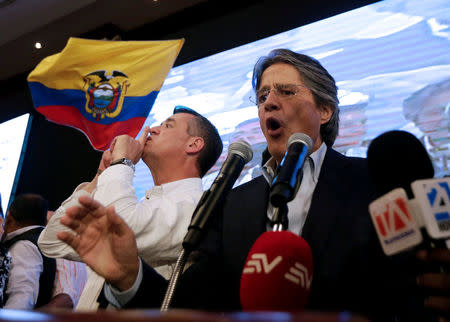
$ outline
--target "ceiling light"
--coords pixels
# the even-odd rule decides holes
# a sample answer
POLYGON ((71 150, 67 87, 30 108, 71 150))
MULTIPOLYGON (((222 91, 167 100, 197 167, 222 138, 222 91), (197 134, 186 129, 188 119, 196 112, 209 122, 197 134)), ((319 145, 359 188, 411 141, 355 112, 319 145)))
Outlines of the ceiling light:
POLYGON ((35 46, 36 49, 41 49, 42 48, 42 44, 40 42, 36 42, 34 46, 35 46))

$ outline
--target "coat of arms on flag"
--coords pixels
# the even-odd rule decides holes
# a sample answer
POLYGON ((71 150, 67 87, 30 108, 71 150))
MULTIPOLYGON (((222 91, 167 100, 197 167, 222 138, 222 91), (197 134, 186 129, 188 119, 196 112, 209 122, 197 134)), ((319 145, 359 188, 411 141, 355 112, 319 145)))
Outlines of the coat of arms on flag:
POLYGON ((106 150, 115 136, 125 134, 135 137, 142 127, 150 111, 162 85, 184 43, 184 39, 161 41, 105 41, 70 38, 66 46, 61 52, 43 59, 28 76, 29 86, 35 108, 49 120, 59 124, 75 127, 85 133, 94 148, 100 150, 106 150))

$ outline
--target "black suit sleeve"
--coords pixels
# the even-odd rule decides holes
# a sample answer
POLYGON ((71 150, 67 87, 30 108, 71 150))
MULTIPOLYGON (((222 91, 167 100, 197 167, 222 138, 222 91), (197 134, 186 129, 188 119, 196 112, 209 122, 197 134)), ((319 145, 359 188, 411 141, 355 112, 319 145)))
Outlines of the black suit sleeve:
MULTIPOLYGON (((170 307, 177 308, 197 309, 206 310, 221 310, 222 297, 224 293, 219 290, 223 287, 223 274, 217 261, 215 256, 201 256, 196 263, 190 266, 181 276, 178 284, 175 290, 173 301, 170 307)), ((154 269, 143 262, 143 279, 136 294, 133 298, 124 308, 160 308, 162 304, 168 284, 168 281, 154 270, 154 269)))
POLYGON ((159 308, 163 300, 166 289, 168 284, 167 280, 159 274, 151 267, 141 260, 143 271, 143 278, 138 290, 136 294, 133 298, 124 308, 159 308))

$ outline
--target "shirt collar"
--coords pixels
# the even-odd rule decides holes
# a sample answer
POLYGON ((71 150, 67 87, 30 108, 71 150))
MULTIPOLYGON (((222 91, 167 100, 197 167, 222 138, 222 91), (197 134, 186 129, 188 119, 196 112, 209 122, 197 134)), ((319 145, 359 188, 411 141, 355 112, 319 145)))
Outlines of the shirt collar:
MULTIPOLYGON (((321 168, 327 149, 326 143, 322 142, 321 146, 315 151, 309 155, 306 161, 310 163, 312 171, 311 172, 313 177, 314 183, 317 183, 321 168)), ((262 173, 267 182, 271 184, 275 175, 275 170, 277 166, 275 160, 272 156, 263 166, 262 173)))
POLYGON ((151 195, 158 195, 169 194, 175 191, 179 192, 186 190, 192 191, 194 189, 203 190, 202 183, 202 178, 188 178, 166 183, 161 185, 155 186, 150 190, 146 190, 145 196, 148 200, 151 195))
POLYGON ((13 238, 14 237, 32 229, 40 227, 44 227, 43 226, 37 225, 30 225, 32 226, 27 226, 16 230, 6 235, 5 240, 6 241, 13 238))
POLYGON ((312 170, 314 183, 317 183, 320 172, 323 162, 327 149, 326 143, 322 142, 321 146, 317 150, 313 152, 310 156, 313 162, 313 170, 314 168, 313 172, 312 170))

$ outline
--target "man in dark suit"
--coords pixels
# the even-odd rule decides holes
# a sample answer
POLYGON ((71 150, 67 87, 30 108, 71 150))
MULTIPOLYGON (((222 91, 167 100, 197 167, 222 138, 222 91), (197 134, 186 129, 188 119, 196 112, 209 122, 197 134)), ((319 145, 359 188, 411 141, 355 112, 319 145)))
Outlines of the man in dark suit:
MULTIPOLYGON (((268 229, 275 210, 268 201, 270 183, 285 153, 287 140, 294 133, 306 133, 314 142, 313 152, 304 165, 302 182, 294 200, 288 203, 289 230, 301 235, 311 247, 314 261, 314 270, 308 309, 361 312, 384 321, 394 317, 399 309, 407 313, 409 306, 421 306, 414 298, 404 299, 402 291, 415 291, 400 279, 401 266, 394 266, 382 253, 368 211, 368 206, 373 197, 365 159, 344 157, 331 148, 338 133, 339 116, 337 90, 334 79, 316 59, 281 48, 260 59, 254 68, 253 85, 260 123, 272 158, 266 164, 262 176, 234 189, 227 198, 221 214, 217 216, 200 249, 202 256, 181 276, 173 306, 214 310, 240 310, 239 293, 240 278, 247 254, 257 238, 268 229)), ((125 258, 120 248, 112 247, 114 254, 105 259, 105 266, 93 263, 93 268, 106 278, 114 287, 107 290, 112 303, 118 306, 159 306, 168 283, 149 268, 134 259, 125 258), (119 274, 108 276, 112 269, 119 274)), ((88 241, 89 226, 79 228, 80 218, 99 219, 113 223, 119 227, 114 234, 122 247, 133 248, 133 243, 126 238, 126 229, 111 209, 105 215, 105 209, 91 200, 81 201, 86 208, 69 210, 63 224, 77 230, 78 236, 63 233, 58 236, 79 252, 81 256, 96 258, 102 254, 100 247, 89 248, 104 236, 111 236, 109 231, 96 231, 96 238, 88 241)))

